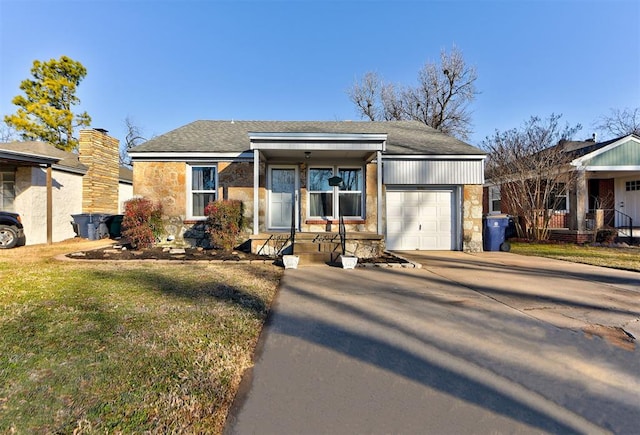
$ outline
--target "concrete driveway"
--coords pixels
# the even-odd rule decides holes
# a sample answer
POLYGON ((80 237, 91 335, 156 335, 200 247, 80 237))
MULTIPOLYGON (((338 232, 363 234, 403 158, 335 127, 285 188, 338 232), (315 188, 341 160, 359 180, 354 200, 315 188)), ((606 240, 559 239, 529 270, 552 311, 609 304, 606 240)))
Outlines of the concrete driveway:
POLYGON ((637 331, 640 314, 640 274, 504 253, 401 253, 423 264, 423 269, 375 268, 348 270, 319 266, 286 271, 271 317, 260 342, 253 371, 247 374, 227 424, 226 433, 352 433, 637 433, 640 423, 640 350, 624 331, 637 331))

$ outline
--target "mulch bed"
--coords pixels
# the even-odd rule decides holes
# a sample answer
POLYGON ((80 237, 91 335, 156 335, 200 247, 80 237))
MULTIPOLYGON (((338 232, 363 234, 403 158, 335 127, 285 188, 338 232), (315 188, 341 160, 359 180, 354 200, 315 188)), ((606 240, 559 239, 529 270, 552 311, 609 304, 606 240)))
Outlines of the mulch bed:
MULTIPOLYGON (((139 250, 131 248, 130 245, 117 245, 99 249, 82 251, 66 254, 70 258, 88 260, 150 260, 207 261, 217 260, 222 261, 233 261, 248 260, 252 261, 265 260, 274 260, 273 258, 254 254, 248 252, 240 251, 225 252, 220 250, 213 249, 193 248, 179 248, 157 247, 139 250)), ((406 260, 387 253, 385 253, 380 256, 373 258, 358 258, 358 264, 395 264, 410 263, 406 260)))
POLYGON ((116 247, 110 247, 94 250, 83 251, 72 253, 66 256, 70 258, 94 260, 169 260, 190 261, 197 260, 206 261, 217 260, 228 261, 251 260, 268 260, 268 257, 262 256, 240 251, 225 252, 220 250, 196 248, 186 248, 182 249, 178 248, 155 247, 146 249, 137 250, 130 247, 116 245, 116 247))

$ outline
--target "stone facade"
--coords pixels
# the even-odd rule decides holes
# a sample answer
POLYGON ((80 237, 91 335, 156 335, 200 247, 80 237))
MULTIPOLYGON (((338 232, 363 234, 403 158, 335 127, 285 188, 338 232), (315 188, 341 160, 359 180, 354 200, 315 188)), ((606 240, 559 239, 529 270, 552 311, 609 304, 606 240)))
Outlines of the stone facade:
MULTIPOLYGON (((204 222, 187 220, 186 197, 188 190, 186 185, 188 165, 184 162, 136 162, 134 166, 134 194, 161 202, 163 209, 166 236, 170 236, 162 243, 176 245, 208 246, 208 239, 204 222)), ((218 162, 218 199, 234 199, 242 201, 246 221, 245 236, 247 240, 251 235, 254 211, 253 166, 253 162, 218 162)), ((482 251, 482 212, 483 190, 481 185, 464 185, 463 190, 463 250, 470 252, 482 251)), ((347 234, 378 234, 377 221, 377 170, 375 162, 366 165, 365 176, 365 206, 366 220, 346 221, 347 234)), ((301 232, 322 233, 328 230, 334 232, 338 232, 338 220, 333 220, 328 226, 326 221, 307 219, 307 165, 301 162, 298 166, 300 193, 301 232)), ((259 232, 266 232, 266 166, 262 161, 260 165, 259 196, 259 232)), ((357 246, 348 246, 353 250, 361 252, 366 251, 377 251, 383 244, 379 241, 370 247, 362 239, 357 242, 357 246)))
POLYGON ((482 220, 483 214, 483 190, 482 185, 465 185, 463 188, 463 208, 462 212, 463 218, 463 251, 468 252, 481 252, 483 249, 483 241, 482 236, 483 224, 482 220))
POLYGON ((82 209, 83 213, 106 213, 117 214, 119 207, 119 141, 107 135, 105 130, 81 130, 79 140, 79 161, 89 169, 83 178, 82 209))

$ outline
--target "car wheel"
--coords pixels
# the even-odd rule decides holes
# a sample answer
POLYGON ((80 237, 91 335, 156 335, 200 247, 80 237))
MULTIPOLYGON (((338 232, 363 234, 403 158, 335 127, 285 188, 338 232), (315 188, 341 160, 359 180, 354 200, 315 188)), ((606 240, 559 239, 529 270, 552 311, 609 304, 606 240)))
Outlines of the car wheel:
POLYGON ((16 230, 10 226, 0 225, 0 249, 7 249, 15 247, 18 241, 18 236, 16 230))

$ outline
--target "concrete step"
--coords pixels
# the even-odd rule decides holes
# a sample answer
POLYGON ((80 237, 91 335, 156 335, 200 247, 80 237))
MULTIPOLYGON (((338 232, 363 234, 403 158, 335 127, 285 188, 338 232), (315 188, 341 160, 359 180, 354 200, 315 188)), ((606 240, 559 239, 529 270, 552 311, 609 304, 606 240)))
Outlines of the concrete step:
POLYGON ((330 252, 295 252, 295 255, 299 256, 299 266, 303 266, 313 264, 324 264, 332 262, 332 256, 330 252))
POLYGON ((301 253, 305 253, 332 252, 340 250, 340 244, 332 242, 306 242, 308 241, 300 242, 295 241, 294 251, 296 254, 301 253))

